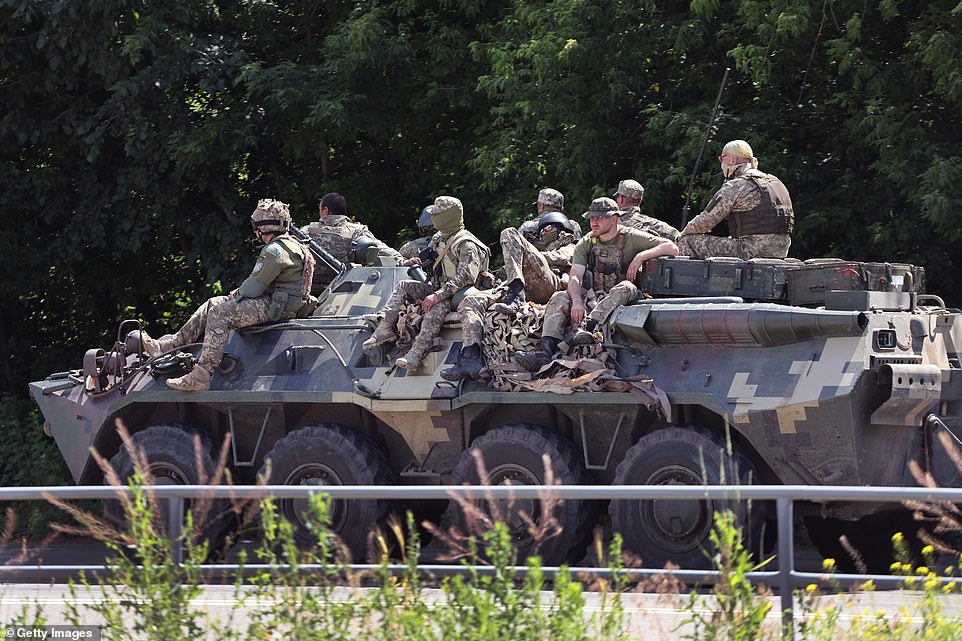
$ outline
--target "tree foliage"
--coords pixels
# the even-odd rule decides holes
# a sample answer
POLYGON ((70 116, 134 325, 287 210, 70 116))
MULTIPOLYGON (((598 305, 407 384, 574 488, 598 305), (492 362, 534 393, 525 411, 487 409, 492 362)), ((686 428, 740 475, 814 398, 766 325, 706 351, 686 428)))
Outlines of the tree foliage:
MULTIPOLYGON (((0 170, 4 233, 0 294, 11 303, 0 309, 0 376, 4 393, 23 395, 25 381, 78 363, 84 348, 109 341, 119 318, 136 317, 171 330, 198 301, 242 278, 253 259, 247 217, 259 196, 290 201, 296 222, 313 220, 319 196, 332 189, 347 194, 351 211, 391 243, 435 194, 454 193, 466 203, 469 226, 492 243, 501 227, 529 216, 534 192, 546 184, 562 189, 574 214, 626 176, 646 184, 646 210, 678 226, 684 193, 725 65, 733 68, 706 154, 710 159, 727 138, 749 139, 764 169, 780 176, 791 189, 798 219, 792 255, 917 262, 928 268, 929 288, 958 303, 962 198, 956 188, 962 178, 962 5, 955 0, 913 3, 890 0, 593 1, 589 0, 359 0, 349 3, 314 0, 151 1, 0 0, 0 170)), ((720 181, 713 159, 696 176, 693 209, 703 205, 720 181)))

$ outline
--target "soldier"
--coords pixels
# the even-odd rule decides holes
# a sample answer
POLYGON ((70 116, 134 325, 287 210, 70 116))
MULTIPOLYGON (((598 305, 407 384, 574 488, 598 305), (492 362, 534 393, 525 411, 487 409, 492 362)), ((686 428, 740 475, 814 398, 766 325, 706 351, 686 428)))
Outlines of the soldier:
MULTIPOLYGON (((396 329, 401 306, 419 300, 424 313, 419 333, 407 354, 395 361, 396 366, 411 370, 418 367, 438 333, 448 312, 458 308, 466 293, 475 285, 481 273, 488 268, 489 252, 485 244, 464 228, 462 203, 455 197, 439 196, 435 201, 431 216, 432 222, 437 231, 432 238, 428 249, 435 257, 431 265, 423 264, 431 273, 430 282, 403 280, 398 282, 383 311, 384 315, 371 337, 362 345, 366 349, 398 339, 396 329)), ((477 371, 481 371, 479 340, 470 345, 465 338, 465 346, 461 351, 461 360, 477 360, 477 371)))
POLYGON ((418 257, 421 252, 428 247, 432 236, 436 231, 431 220, 431 212, 434 206, 430 205, 422 210, 417 220, 419 237, 408 242, 399 248, 399 252, 405 260, 406 265, 408 260, 418 257))
POLYGON ((577 328, 585 321, 585 328, 575 335, 574 344, 584 344, 593 340, 592 334, 598 324, 606 322, 615 309, 634 300, 639 293, 633 281, 645 261, 665 255, 678 255, 678 249, 672 241, 618 224, 620 212, 611 198, 600 198, 593 201, 584 216, 589 220, 592 231, 575 246, 567 290, 555 293, 546 306, 542 335, 534 351, 519 351, 514 356, 515 361, 526 370, 535 372, 551 361, 564 335, 568 319, 577 328), (586 307, 582 285, 586 270, 591 274, 591 284, 598 301, 585 320, 586 307))
POLYGON ((696 259, 717 256, 727 256, 745 259, 758 258, 785 258, 789 250, 794 223, 793 206, 787 189, 777 177, 757 170, 758 161, 748 143, 742 140, 734 140, 725 145, 719 158, 723 172, 728 180, 715 194, 703 212, 691 220, 682 231, 677 241, 681 252, 696 259), (706 234, 727 216, 731 237, 710 236, 706 234))
MULTIPOLYGON (((325 195, 319 203, 319 221, 310 223, 305 230, 311 237, 336 258, 344 263, 359 262, 366 265, 377 264, 389 264, 400 265, 403 260, 399 253, 376 238, 365 225, 353 221, 348 218, 346 200, 341 194, 332 192, 325 195), (352 245, 358 243, 376 248, 359 256, 352 252, 352 245)), ((321 264, 316 271, 312 291, 316 292, 321 291, 329 284, 336 274, 325 265, 321 264)))
POLYGON ((175 390, 202 391, 210 388, 211 374, 221 363, 229 331, 270 321, 284 320, 308 314, 310 297, 309 291, 314 265, 314 258, 307 248, 287 232, 291 222, 288 204, 275 200, 261 199, 251 217, 254 234, 264 245, 249 277, 227 296, 213 297, 203 304, 175 334, 155 339, 142 333, 144 351, 151 357, 194 342, 203 336, 203 347, 197 363, 187 375, 167 380, 167 385, 175 390))
POLYGON ((629 179, 620 181, 616 193, 612 196, 620 209, 625 212, 620 218, 620 224, 653 234, 673 241, 679 236, 679 231, 670 225, 656 218, 641 213, 640 207, 644 194, 644 188, 639 182, 629 179))
POLYGON ((514 317, 528 299, 543 304, 557 291, 564 289, 563 275, 570 267, 574 244, 581 236, 580 226, 563 215, 564 197, 558 190, 548 188, 540 190, 536 205, 538 214, 536 218, 526 221, 518 228, 507 228, 501 232, 500 241, 505 263, 505 281, 508 285, 504 298, 495 308, 499 313, 514 317))

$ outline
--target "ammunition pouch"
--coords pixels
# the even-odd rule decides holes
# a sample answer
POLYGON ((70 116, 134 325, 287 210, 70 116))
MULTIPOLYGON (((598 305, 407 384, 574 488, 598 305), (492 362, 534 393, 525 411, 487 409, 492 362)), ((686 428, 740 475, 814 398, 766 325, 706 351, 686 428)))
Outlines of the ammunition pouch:
POLYGON ((271 294, 267 312, 267 317, 269 321, 278 321, 284 316, 284 312, 287 307, 289 296, 288 292, 276 288, 271 294))

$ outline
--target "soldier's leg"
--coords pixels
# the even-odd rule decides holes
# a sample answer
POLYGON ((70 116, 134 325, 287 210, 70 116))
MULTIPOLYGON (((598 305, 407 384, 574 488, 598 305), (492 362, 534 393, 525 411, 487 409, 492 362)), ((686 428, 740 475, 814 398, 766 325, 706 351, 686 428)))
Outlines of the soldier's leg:
POLYGON ((523 284, 527 299, 544 305, 553 293, 563 288, 561 278, 553 272, 544 255, 515 228, 509 228, 501 232, 501 244, 505 262, 505 281, 509 283, 517 279, 523 284))
POLYGON ((634 301, 637 297, 639 292, 634 283, 624 280, 615 285, 596 305, 588 315, 589 322, 593 320, 595 324, 608 322, 610 315, 619 307, 634 301))
POLYGON ((463 333, 463 343, 457 363, 453 366, 442 371, 440 376, 450 381, 458 381, 466 377, 476 379, 479 375, 483 366, 481 343, 483 336, 483 319, 488 309, 498 298, 500 294, 490 291, 475 291, 464 298, 458 307, 463 333))
POLYGON ((175 334, 163 336, 157 339, 152 338, 144 331, 143 336, 144 349, 148 356, 152 357, 164 352, 196 342, 202 338, 206 328, 211 307, 219 304, 228 298, 225 296, 218 296, 210 299, 201 305, 175 334))
POLYGON ((743 252, 742 244, 738 239, 700 234, 693 234, 681 237, 676 242, 681 254, 697 259, 704 259, 712 257, 740 257, 743 252))
POLYGON ((447 313, 451 310, 451 301, 447 300, 434 305, 422 317, 420 330, 406 355, 394 361, 397 366, 407 369, 414 369, 418 367, 433 343, 433 339, 438 335, 447 313))
POLYGON ((398 338, 396 329, 400 310, 403 306, 411 302, 423 299, 433 291, 430 285, 423 282, 411 280, 398 281, 382 312, 383 315, 371 337, 364 341, 362 348, 369 349, 383 343, 392 341, 398 338))
POLYGON ((230 330, 258 324, 268 321, 269 298, 263 297, 252 299, 247 298, 239 300, 235 298, 218 297, 209 301, 202 351, 197 363, 190 373, 180 377, 168 379, 167 384, 171 388, 186 391, 200 391, 209 389, 212 372, 218 367, 223 357, 225 347, 230 330))

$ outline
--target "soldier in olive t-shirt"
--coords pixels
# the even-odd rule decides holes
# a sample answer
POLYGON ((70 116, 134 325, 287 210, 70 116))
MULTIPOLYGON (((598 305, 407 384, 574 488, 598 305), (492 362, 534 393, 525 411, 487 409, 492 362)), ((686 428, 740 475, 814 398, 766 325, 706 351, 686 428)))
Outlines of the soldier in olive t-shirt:
POLYGON ((562 338, 569 320, 579 329, 569 343, 576 345, 588 344, 596 340, 594 332, 600 323, 605 323, 615 309, 634 300, 639 293, 633 281, 645 261, 661 256, 678 254, 678 249, 672 241, 617 224, 620 213, 614 201, 608 198, 594 199, 584 216, 591 225, 592 232, 581 239, 575 247, 567 290, 555 293, 546 305, 542 335, 535 350, 517 352, 513 359, 527 371, 536 371, 550 362, 562 338), (586 307, 583 298, 582 280, 588 281, 588 273, 591 280, 590 287, 595 293, 597 303, 586 319, 586 307))

